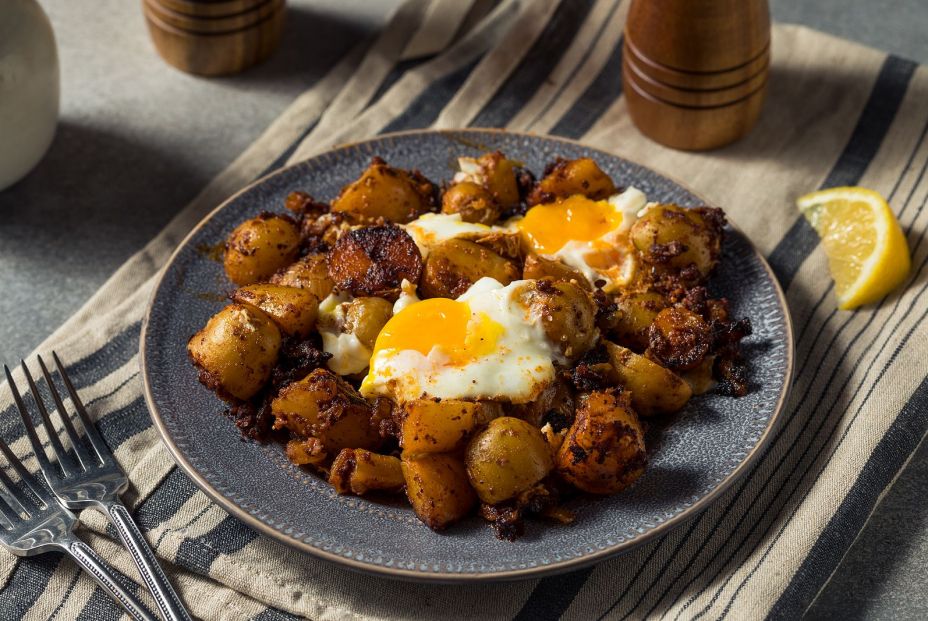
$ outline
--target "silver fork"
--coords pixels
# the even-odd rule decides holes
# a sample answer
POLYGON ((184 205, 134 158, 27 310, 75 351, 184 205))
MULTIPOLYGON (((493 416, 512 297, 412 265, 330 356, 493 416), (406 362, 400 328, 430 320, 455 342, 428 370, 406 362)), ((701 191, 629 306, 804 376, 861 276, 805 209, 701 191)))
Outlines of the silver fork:
POLYGON ((66 412, 62 399, 42 358, 37 359, 76 459, 65 450, 51 422, 48 410, 26 365, 21 360, 21 365, 39 412, 60 470, 60 474, 49 460, 39 440, 33 422, 8 369, 4 364, 8 381, 45 479, 54 493, 67 508, 74 510, 94 508, 106 515, 113 524, 123 543, 130 552, 144 582, 152 594, 163 617, 170 621, 190 621, 190 616, 164 574, 154 554, 118 496, 128 488, 128 479, 91 421, 58 356, 52 352, 55 363, 85 432, 82 439, 66 412))
POLYGON ((155 617, 129 592, 121 586, 106 563, 98 556, 96 552, 72 533, 77 521, 76 516, 54 499, 50 493, 34 479, 5 443, 0 439, 0 451, 18 475, 23 486, 34 494, 34 499, 17 487, 10 477, 0 468, 0 544, 15 555, 24 557, 36 555, 51 551, 62 551, 66 553, 116 600, 135 619, 143 621, 156 621, 155 617))

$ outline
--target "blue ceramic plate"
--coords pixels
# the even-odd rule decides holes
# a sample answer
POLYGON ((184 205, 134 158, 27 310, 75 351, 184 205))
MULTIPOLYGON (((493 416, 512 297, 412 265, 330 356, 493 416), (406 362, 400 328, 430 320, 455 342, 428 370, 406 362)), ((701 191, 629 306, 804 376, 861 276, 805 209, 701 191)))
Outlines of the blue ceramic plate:
POLYGON ((705 202, 679 184, 641 166, 571 141, 488 130, 403 132, 336 149, 267 176, 229 199, 195 228, 172 256, 154 293, 143 331, 141 353, 147 401, 155 424, 180 467, 216 502, 254 529, 314 555, 355 569, 415 580, 463 581, 536 577, 594 563, 653 538, 705 506, 745 471, 774 428, 789 387, 793 356, 792 332, 785 299, 766 262, 738 230, 728 229, 721 267, 711 286, 715 294, 730 298, 734 317, 750 316, 756 332, 744 342, 752 390, 740 399, 710 394, 695 398, 651 442, 649 469, 631 489, 607 498, 580 498, 569 505, 578 517, 569 527, 529 519, 525 536, 514 543, 496 540, 490 527, 476 516, 440 535, 423 526, 405 503, 385 504, 351 496, 338 496, 322 478, 289 463, 279 445, 243 442, 233 422, 222 415, 225 406, 199 383, 185 351, 188 338, 225 304, 218 294, 231 290, 220 263, 203 250, 217 247, 238 223, 265 210, 281 211, 286 194, 299 188, 325 200, 335 197, 342 186, 358 177, 373 155, 399 167, 418 168, 435 181, 451 179, 459 156, 499 149, 538 173, 555 157, 593 157, 618 185, 639 187, 653 200, 695 206, 705 202))

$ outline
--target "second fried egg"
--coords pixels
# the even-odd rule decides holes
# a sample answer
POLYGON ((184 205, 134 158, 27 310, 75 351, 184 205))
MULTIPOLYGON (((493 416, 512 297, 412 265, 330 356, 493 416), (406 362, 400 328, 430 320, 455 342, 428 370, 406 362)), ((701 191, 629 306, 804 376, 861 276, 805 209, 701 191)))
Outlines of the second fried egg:
POLYGON ((557 259, 581 272, 593 284, 600 280, 606 283, 604 290, 610 291, 628 283, 633 276, 634 256, 627 238, 627 232, 647 202, 645 194, 635 188, 628 189, 605 200, 595 201, 579 194, 556 202, 538 205, 528 210, 524 217, 512 223, 521 232, 526 249, 548 258, 557 259))

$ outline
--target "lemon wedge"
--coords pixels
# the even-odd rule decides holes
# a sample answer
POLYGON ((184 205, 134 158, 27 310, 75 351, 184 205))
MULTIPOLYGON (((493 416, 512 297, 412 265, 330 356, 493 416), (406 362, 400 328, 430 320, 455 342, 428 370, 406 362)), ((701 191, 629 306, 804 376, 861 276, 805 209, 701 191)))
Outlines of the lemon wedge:
POLYGON ((846 310, 877 301, 901 284, 910 271, 910 257, 906 239, 894 214, 883 197, 875 191, 859 187, 837 187, 807 194, 796 200, 799 210, 819 235, 828 259, 830 271, 834 281, 839 309, 846 310))

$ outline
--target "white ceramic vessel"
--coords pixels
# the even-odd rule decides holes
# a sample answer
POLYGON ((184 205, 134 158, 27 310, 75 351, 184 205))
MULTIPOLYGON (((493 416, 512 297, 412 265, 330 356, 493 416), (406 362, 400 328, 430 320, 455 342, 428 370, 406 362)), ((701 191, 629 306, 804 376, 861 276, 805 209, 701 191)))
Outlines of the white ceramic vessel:
POLYGON ((36 0, 0 0, 0 190, 10 186, 28 173, 42 158, 52 141, 57 123, 59 106, 59 70, 56 44, 50 22, 36 0))

